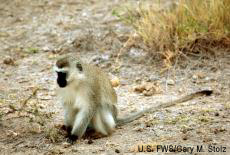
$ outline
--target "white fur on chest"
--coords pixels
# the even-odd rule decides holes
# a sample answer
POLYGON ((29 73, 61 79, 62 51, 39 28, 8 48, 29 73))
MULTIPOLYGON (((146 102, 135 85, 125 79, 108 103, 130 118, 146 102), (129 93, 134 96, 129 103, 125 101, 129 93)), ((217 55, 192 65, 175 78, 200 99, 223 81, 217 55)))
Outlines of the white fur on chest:
POLYGON ((71 110, 79 109, 77 110, 83 109, 87 109, 89 106, 89 100, 87 92, 87 89, 73 90, 75 88, 67 87, 65 88, 60 88, 58 91, 58 96, 61 98, 64 108, 73 109, 71 110))

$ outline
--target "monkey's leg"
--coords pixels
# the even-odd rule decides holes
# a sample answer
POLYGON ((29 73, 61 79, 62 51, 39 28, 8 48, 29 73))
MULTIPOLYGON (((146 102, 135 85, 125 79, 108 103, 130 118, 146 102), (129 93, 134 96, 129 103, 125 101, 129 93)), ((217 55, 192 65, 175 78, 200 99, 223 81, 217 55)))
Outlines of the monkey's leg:
POLYGON ((114 116, 111 111, 106 109, 107 110, 104 109, 102 113, 101 112, 103 122, 106 128, 108 134, 111 134, 113 131, 116 125, 115 122, 114 116))
POLYGON ((113 130, 115 126, 115 122, 112 114, 108 109, 101 109, 103 108, 99 109, 98 110, 96 113, 95 117, 93 121, 93 125, 96 131, 102 133, 100 134, 106 135, 110 134, 113 130))
POLYGON ((92 121, 94 129, 98 132, 103 134, 104 135, 108 135, 107 131, 102 119, 101 111, 102 110, 98 109, 95 115, 95 116, 92 121))
POLYGON ((85 132, 87 128, 88 124, 89 125, 91 118, 92 120, 93 114, 94 116, 93 110, 87 109, 82 109, 76 114, 74 123, 73 128, 71 132, 71 137, 70 135, 69 139, 71 143, 77 139, 77 138, 81 138, 85 132))

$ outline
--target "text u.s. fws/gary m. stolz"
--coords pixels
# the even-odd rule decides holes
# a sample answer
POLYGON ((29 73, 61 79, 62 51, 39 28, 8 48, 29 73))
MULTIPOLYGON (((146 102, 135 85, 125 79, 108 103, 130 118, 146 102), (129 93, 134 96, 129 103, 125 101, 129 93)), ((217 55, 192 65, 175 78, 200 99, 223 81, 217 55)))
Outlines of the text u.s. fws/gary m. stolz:
POLYGON ((194 146, 188 147, 190 146, 174 145, 158 145, 154 147, 155 146, 149 145, 139 145, 138 148, 138 152, 170 152, 187 152, 193 154, 191 153, 198 152, 213 152, 222 153, 227 152, 227 148, 226 146, 218 145, 207 145, 209 146, 201 145, 194 146))

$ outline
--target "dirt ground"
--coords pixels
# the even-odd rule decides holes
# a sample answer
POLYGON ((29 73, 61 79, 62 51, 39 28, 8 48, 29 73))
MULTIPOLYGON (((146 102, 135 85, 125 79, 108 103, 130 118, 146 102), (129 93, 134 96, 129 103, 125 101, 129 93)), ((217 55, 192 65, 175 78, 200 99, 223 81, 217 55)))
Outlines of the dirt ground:
POLYGON ((206 56, 195 55, 187 58, 186 64, 175 64, 171 70, 162 73, 162 63, 149 56, 139 45, 131 44, 127 47, 124 47, 134 30, 120 21, 112 15, 112 10, 125 5, 129 1, 122 0, 106 1, 92 0, 88 1, 78 0, 40 0, 36 1, 26 0, 0 0, 0 70, 1 74, 0 83, 0 154, 89 154, 96 153, 100 154, 131 153, 138 153, 138 148, 150 146, 152 151, 156 154, 161 154, 161 151, 157 153, 157 145, 180 145, 184 147, 196 147, 192 154, 200 154, 196 152, 197 145, 203 145, 205 154, 209 154, 210 148, 213 154, 225 154, 230 153, 230 52, 218 51, 216 55, 202 54, 206 56), (162 109, 155 113, 147 114, 142 118, 124 126, 117 128, 113 134, 107 137, 97 138, 90 136, 77 141, 75 145, 70 145, 66 142, 65 131, 61 129, 63 122, 63 111, 55 95, 56 81, 56 76, 52 68, 58 55, 72 53, 87 62, 97 65, 107 72, 113 80, 116 76, 120 81, 120 85, 115 88, 118 95, 118 107, 122 115, 171 100, 198 90, 211 89, 215 92, 209 97, 201 97, 167 109, 162 109), (135 88, 140 87, 144 82, 147 89, 142 93, 134 92, 135 88), (221 152, 216 152, 221 148, 221 152))

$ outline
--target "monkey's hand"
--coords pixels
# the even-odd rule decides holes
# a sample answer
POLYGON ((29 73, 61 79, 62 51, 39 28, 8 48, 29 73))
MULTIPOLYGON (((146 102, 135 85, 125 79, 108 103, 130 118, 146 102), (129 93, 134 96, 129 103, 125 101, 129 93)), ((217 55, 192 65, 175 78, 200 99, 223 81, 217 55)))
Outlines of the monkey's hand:
POLYGON ((78 136, 74 135, 71 134, 71 132, 72 128, 70 127, 66 127, 67 134, 66 138, 67 136, 67 142, 73 145, 74 143, 78 138, 78 136))
POLYGON ((77 136, 73 135, 71 135, 71 130, 73 129, 69 126, 67 126, 63 125, 62 128, 64 130, 67 132, 66 139, 67 137, 67 142, 71 144, 75 144, 73 143, 79 138, 77 136))
POLYGON ((78 136, 72 135, 68 135, 67 140, 68 143, 73 144, 74 144, 74 143, 78 138, 78 136))

